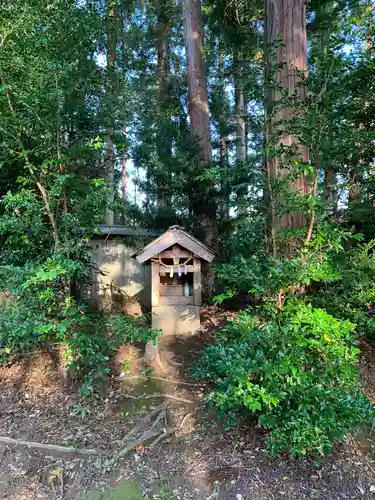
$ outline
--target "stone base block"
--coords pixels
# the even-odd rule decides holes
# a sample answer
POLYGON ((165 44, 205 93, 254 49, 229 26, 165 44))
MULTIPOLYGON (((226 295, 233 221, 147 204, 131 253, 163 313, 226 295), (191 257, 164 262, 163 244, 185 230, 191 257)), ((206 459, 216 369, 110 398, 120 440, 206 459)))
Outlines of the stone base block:
POLYGON ((192 305, 162 305, 152 307, 152 329, 161 329, 164 335, 171 335, 192 334, 200 328, 200 307, 192 305))

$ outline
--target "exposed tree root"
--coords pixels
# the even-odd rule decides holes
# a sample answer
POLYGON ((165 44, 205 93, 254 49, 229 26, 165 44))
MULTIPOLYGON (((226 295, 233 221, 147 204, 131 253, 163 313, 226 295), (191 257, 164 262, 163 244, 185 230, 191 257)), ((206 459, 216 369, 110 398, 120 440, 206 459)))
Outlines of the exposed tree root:
MULTIPOLYGON (((122 443, 122 447, 115 454, 115 458, 122 458, 137 447, 153 439, 149 447, 153 450, 161 441, 174 434, 183 427, 186 421, 193 414, 190 412, 185 415, 178 426, 168 429, 168 425, 166 411, 166 404, 159 406, 146 415, 137 425, 127 433, 122 443), (150 427, 137 438, 131 440, 137 433, 141 432, 143 426, 150 424, 150 427)), ((31 448, 62 453, 74 453, 86 455, 98 455, 100 450, 85 448, 80 449, 78 448, 61 446, 23 440, 19 440, 4 436, 0 436, 0 443, 15 446, 24 446, 31 448)), ((194 403, 194 401, 184 399, 169 395, 173 399, 184 402, 194 403)), ((168 396, 163 394, 147 395, 149 397, 163 397, 168 396)), ((63 480, 63 476, 60 477, 61 482, 62 494, 64 489, 63 480)), ((127 396, 134 399, 139 399, 143 397, 127 396)))
POLYGON ((147 423, 152 422, 153 417, 157 416, 156 417, 150 428, 146 431, 138 438, 128 443, 120 449, 117 455, 118 458, 122 458, 136 447, 155 437, 160 435, 160 430, 154 430, 160 422, 161 420, 165 420, 166 410, 164 405, 157 408, 151 412, 134 428, 125 436, 124 440, 125 442, 132 436, 139 432, 142 427, 147 423))
POLYGON ((0 436, 0 443, 15 446, 25 446, 29 448, 39 449, 48 451, 52 451, 62 453, 74 453, 86 455, 92 455, 97 454, 100 452, 94 449, 69 447, 60 446, 36 442, 31 441, 19 440, 4 436, 0 436))
POLYGON ((155 373, 159 373, 162 374, 166 371, 161 360, 160 356, 159 347, 157 343, 155 344, 152 340, 146 343, 144 358, 143 357, 144 362, 150 366, 154 369, 155 373))
POLYGON ((202 388, 206 385, 193 383, 183 381, 170 379, 157 376, 150 376, 134 375, 136 376, 116 377, 116 380, 122 381, 138 379, 147 380, 157 380, 165 382, 172 384, 189 386, 194 387, 198 387, 202 388))
POLYGON ((196 401, 184 398, 183 398, 169 394, 161 393, 147 394, 135 396, 126 393, 126 394, 122 395, 126 398, 137 400, 148 399, 160 398, 164 398, 184 403, 189 404, 196 404, 196 401))
MULTIPOLYGON (((155 448, 160 442, 174 434, 183 427, 187 419, 192 416, 191 412, 186 414, 182 419, 179 425, 174 427, 170 429, 163 429, 162 432, 154 430, 157 425, 166 415, 164 406, 164 408, 158 411, 161 411, 150 428, 146 431, 138 438, 129 443, 121 449, 117 456, 119 458, 123 457, 133 450, 138 446, 143 444, 150 440, 150 439, 155 438, 148 447, 151 449, 155 448)), ((155 411, 151 413, 155 416, 155 411)))
POLYGON ((187 419, 192 416, 191 412, 185 415, 181 421, 179 425, 161 434, 150 444, 149 448, 151 449, 156 447, 161 441, 174 434, 183 427, 187 419))
POLYGON ((124 442, 126 442, 140 431, 142 427, 152 421, 152 419, 156 416, 163 410, 164 406, 165 405, 160 405, 151 412, 147 414, 145 418, 140 421, 132 430, 128 432, 123 441, 124 442))
POLYGON ((158 435, 154 441, 150 444, 149 448, 152 449, 156 447, 161 441, 174 434, 177 430, 177 428, 173 428, 163 433, 158 435))
POLYGON ((159 436, 160 432, 156 431, 150 431, 150 430, 143 433, 141 437, 129 443, 118 452, 117 457, 117 458, 121 458, 123 457, 133 450, 138 446, 153 438, 157 436, 159 436))

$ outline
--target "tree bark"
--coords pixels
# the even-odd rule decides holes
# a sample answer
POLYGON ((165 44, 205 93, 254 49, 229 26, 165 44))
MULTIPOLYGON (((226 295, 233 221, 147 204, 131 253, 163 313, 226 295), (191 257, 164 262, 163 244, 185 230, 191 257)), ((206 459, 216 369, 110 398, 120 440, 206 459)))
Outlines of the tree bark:
MULTIPOLYGON (((125 201, 127 197, 127 156, 126 149, 124 148, 121 155, 121 187, 122 197, 123 201, 125 201)), ((126 138, 126 123, 124 119, 122 127, 122 134, 124 141, 126 138)))
POLYGON ((368 17, 367 15, 368 25, 366 41, 367 48, 370 55, 374 52, 375 43, 374 42, 374 19, 375 7, 373 3, 373 0, 367 0, 367 7, 368 17))
MULTIPOLYGON (((243 165, 247 160, 247 147, 246 114, 244 84, 243 50, 239 49, 236 49, 233 60, 235 97, 236 131, 236 163, 240 173, 239 180, 242 185, 245 177, 243 174, 243 165)), ((239 215, 246 215, 246 203, 243 201, 246 197, 248 193, 248 186, 243 186, 237 189, 238 209, 239 215)))
POLYGON ((221 113, 218 117, 219 139, 220 162, 220 166, 222 170, 222 212, 222 216, 225 221, 229 219, 229 196, 228 173, 228 152, 226 130, 226 121, 225 104, 226 96, 225 89, 224 70, 225 72, 223 50, 221 42, 219 40, 218 51, 218 66, 220 82, 218 92, 220 93, 221 113))
MULTIPOLYGON (((362 166, 369 163, 373 160, 371 155, 368 156, 364 158, 360 158, 359 163, 360 167, 355 167, 351 168, 350 173, 349 197, 348 199, 349 207, 355 208, 362 202, 364 191, 363 185, 365 170, 362 166)), ((373 4, 373 0, 367 0, 366 4, 365 18, 367 22, 367 28, 365 37, 368 57, 372 56, 374 49, 374 42, 373 19, 375 8, 373 4)), ((370 120, 369 121, 367 113, 359 112, 357 123, 357 126, 362 127, 366 121, 366 126, 368 129, 370 120)))
POLYGON ((244 163, 246 160, 246 131, 245 108, 245 100, 243 84, 243 51, 237 48, 234 58, 234 77, 235 99, 236 125, 236 159, 237 163, 244 163))
MULTIPOLYGON (((298 111, 292 107, 275 107, 285 93, 289 97, 295 97, 297 101, 303 101, 306 97, 306 88, 303 84, 303 77, 307 71, 306 9, 304 0, 265 0, 265 31, 266 83, 267 87, 266 104, 267 143, 279 146, 283 144, 286 149, 296 145, 300 156, 304 162, 308 162, 308 152, 301 147, 298 137, 288 131, 288 123, 298 115, 298 111)), ((273 192, 272 183, 276 180, 284 178, 289 174, 282 165, 282 158, 269 155, 266 159, 266 170, 268 178, 268 196, 270 207, 269 234, 270 245, 273 253, 277 254, 277 235, 280 228, 293 229, 303 227, 306 222, 304 212, 296 212, 284 215, 278 221, 276 214, 280 200, 273 192)), ((289 188, 306 195, 310 189, 310 184, 305 176, 301 175, 289 183, 289 188)))
POLYGON ((200 0, 184 0, 183 5, 183 16, 184 24, 185 44, 188 68, 188 104, 192 130, 198 141, 201 148, 198 154, 200 162, 207 165, 212 163, 212 150, 210 132, 210 124, 207 85, 203 55, 203 21, 200 0))
POLYGON ((168 15, 168 0, 159 0, 157 7, 157 41, 156 45, 157 55, 157 82, 159 94, 159 100, 158 111, 160 118, 160 126, 157 135, 157 141, 156 145, 159 161, 163 164, 164 170, 158 177, 157 209, 162 209, 168 206, 170 201, 169 188, 169 176, 168 161, 171 157, 172 153, 172 147, 169 134, 170 120, 168 112, 170 98, 169 93, 170 57, 169 34, 170 36, 170 21, 168 15))
MULTIPOLYGON (((212 164, 212 149, 210 133, 210 123, 207 84, 203 54, 203 20, 200 0, 183 0, 183 16, 185 43, 188 71, 188 104, 191 128, 200 148, 196 155, 199 166, 203 169, 212 164)), ((204 242, 213 248, 218 249, 218 230, 216 214, 216 204, 214 198, 213 185, 206 182, 204 194, 208 203, 200 202, 195 208, 196 214, 201 220, 204 231, 204 242)))
MULTIPOLYGON (((330 151, 331 146, 333 142, 332 131, 329 129, 326 137, 322 139, 322 147, 323 151, 322 156, 324 168, 324 181, 323 198, 326 203, 326 215, 329 217, 335 216, 337 212, 338 197, 337 188, 337 176, 333 166, 330 151)), ((323 57, 325 62, 329 56, 329 52, 332 26, 332 12, 333 2, 325 2, 318 6, 316 13, 316 23, 322 25, 322 29, 320 35, 320 47, 317 43, 317 48, 319 51, 318 56, 323 57)))
MULTIPOLYGON (((114 136, 113 115, 112 111, 113 107, 116 66, 117 27, 117 9, 116 0, 108 0, 108 8, 107 55, 107 82, 108 86, 107 91, 108 98, 107 115, 107 140, 106 165, 106 174, 108 193, 108 205, 113 204, 115 191, 115 159, 114 136)), ((114 225, 114 212, 110 205, 106 211, 106 225, 114 225)))
POLYGON ((336 173, 337 172, 333 171, 331 162, 327 160, 324 173, 324 186, 323 197, 327 204, 327 216, 335 216, 337 213, 338 196, 337 187, 337 178, 336 173))

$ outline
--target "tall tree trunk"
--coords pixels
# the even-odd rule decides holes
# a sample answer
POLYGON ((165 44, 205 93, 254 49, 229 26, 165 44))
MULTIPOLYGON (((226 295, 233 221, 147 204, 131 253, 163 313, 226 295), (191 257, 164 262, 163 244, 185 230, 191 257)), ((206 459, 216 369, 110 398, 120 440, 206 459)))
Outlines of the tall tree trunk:
POLYGON ((236 125, 236 161, 243 164, 246 160, 246 131, 245 108, 245 98, 243 84, 243 53, 241 49, 236 49, 234 60, 234 77, 235 99, 236 125))
MULTIPOLYGON (((191 129, 200 147, 197 156, 197 162, 202 170, 211 165, 212 161, 212 147, 211 143, 209 110, 207 84, 203 54, 203 22, 201 6, 201 0, 183 0, 183 14, 184 32, 188 71, 188 104, 191 129)), ((195 215, 201 220, 202 228, 204 232, 204 242, 218 251, 218 239, 217 206, 213 183, 206 181, 202 185, 196 187, 200 195, 194 206, 195 215)), ((211 266, 207 265, 204 269, 203 294, 205 298, 210 298, 213 293, 214 281, 211 266)))
MULTIPOLYGON (((326 215, 330 217, 335 216, 337 212, 338 197, 337 186, 337 176, 333 166, 330 151, 331 146, 333 142, 332 132, 330 128, 326 138, 322 140, 323 151, 322 156, 324 167, 324 183, 323 198, 327 204, 326 215)), ((321 24, 323 27, 320 37, 320 53, 318 56, 323 57, 323 64, 325 64, 328 57, 331 37, 331 23, 333 2, 324 2, 318 6, 316 14, 316 22, 321 24)))
MULTIPOLYGON (((274 103, 280 100, 284 91, 290 97, 297 95, 297 99, 304 100, 306 96, 306 89, 301 82, 302 75, 307 72, 306 8, 304 0, 265 0, 265 40, 267 101, 266 106, 267 142, 283 145, 287 148, 296 144, 299 148, 299 153, 303 161, 308 161, 308 153, 299 146, 299 138, 287 131, 288 122, 296 116, 296 110, 291 107, 279 108, 275 110, 274 103), (283 45, 273 46, 281 40, 283 45)), ((270 246, 275 256, 277 252, 278 229, 283 228, 294 229, 305 225, 305 217, 303 212, 295 212, 283 216, 278 221, 276 215, 280 200, 273 192, 273 181, 287 177, 288 172, 282 167, 282 158, 267 156, 266 161, 266 168, 269 182, 268 189, 268 195, 270 206, 269 235, 270 246)), ((290 182, 289 187, 303 194, 308 193, 310 188, 308 181, 303 175, 299 175, 296 180, 290 182)))
MULTIPOLYGON (((113 106, 116 69, 117 24, 117 9, 116 0, 108 0, 108 4, 107 21, 108 25, 107 32, 107 91, 108 95, 107 120, 107 142, 106 165, 106 173, 108 192, 108 201, 109 205, 113 204, 114 200, 115 186, 115 159, 114 136, 113 115, 112 110, 113 106)), ((114 225, 114 213, 111 207, 106 210, 106 224, 110 225, 114 225)))
POLYGON ((327 158, 324 175, 324 186, 323 197, 327 204, 327 216, 335 216, 337 213, 338 205, 337 179, 336 172, 332 168, 331 162, 327 158))
POLYGON ((223 197, 222 208, 222 216, 224 220, 229 220, 229 196, 228 173, 228 153, 226 131, 226 114, 224 113, 224 105, 226 97, 225 89, 224 70, 225 72, 223 50, 221 42, 219 40, 218 51, 218 66, 220 82, 219 85, 220 103, 222 104, 221 109, 223 112, 218 118, 219 138, 220 164, 222 171, 222 193, 223 197))
POLYGON ((370 55, 374 52, 375 45, 374 36, 374 24, 375 6, 373 0, 367 0, 368 24, 367 34, 366 41, 368 51, 370 55))
POLYGON ((185 44, 188 68, 188 104, 192 130, 196 137, 201 148, 198 154, 198 157, 202 165, 208 165, 212 163, 212 148, 211 144, 209 111, 207 85, 203 55, 203 23, 201 7, 201 0, 184 0, 183 5, 183 16, 184 24, 185 44))
MULTIPOLYGON (((127 198, 127 153, 125 147, 124 148, 121 155, 121 186, 122 198, 124 202, 127 198)), ((122 135, 124 142, 126 138, 126 123, 124 119, 122 126, 122 135)))
MULTIPOLYGON (((203 23, 201 5, 201 0, 184 0, 183 5, 183 15, 185 42, 188 70, 188 103, 191 129, 199 144, 200 148, 197 154, 197 160, 201 168, 203 169, 212 163, 212 149, 210 133, 210 125, 207 83, 203 55, 203 23)), ((205 232, 205 243, 217 249, 218 245, 218 231, 216 215, 216 204, 213 199, 213 192, 212 185, 207 185, 205 195, 208 203, 201 203, 196 208, 196 215, 200 216, 205 232)))
POLYGON ((168 110, 170 100, 169 91, 170 61, 170 48, 169 44, 170 28, 170 21, 168 15, 168 0, 159 0, 157 6, 157 81, 159 92, 159 106, 160 125, 157 137, 157 142, 156 146, 159 160, 164 165, 164 170, 159 177, 158 181, 157 208, 161 209, 166 207, 170 204, 169 185, 169 172, 168 163, 172 154, 172 148, 169 131, 170 121, 168 110))
MULTIPOLYGON (((365 170, 364 166, 372 161, 372 155, 368 157, 362 158, 359 161, 359 167, 354 167, 350 170, 349 189, 349 194, 348 198, 349 206, 350 207, 355 209, 361 203, 364 192, 363 193, 364 176, 365 170)), ((365 20, 367 24, 367 28, 365 38, 368 58, 372 56, 374 49, 374 39, 373 20, 375 8, 373 0, 366 0, 365 20)), ((364 121, 368 121, 360 111, 360 116, 358 120, 358 126, 363 127, 364 121)), ((367 122, 366 128, 370 125, 367 122)))
MULTIPOLYGON (((243 166, 247 159, 247 146, 246 123, 246 112, 245 103, 246 101, 244 89, 244 83, 243 50, 236 48, 233 60, 235 98, 236 130, 236 163, 240 173, 239 182, 243 185, 246 178, 243 174, 243 166)), ((238 213, 243 215, 246 214, 246 204, 244 203, 244 199, 248 193, 248 189, 246 185, 237 190, 238 206, 238 213)))
MULTIPOLYGON (((358 169, 359 167, 351 169, 350 176, 349 189, 348 202, 350 207, 354 207, 360 203, 361 199, 363 184, 363 180, 364 174, 363 169, 358 169)), ((360 163, 361 167, 363 164, 363 160, 360 163)))

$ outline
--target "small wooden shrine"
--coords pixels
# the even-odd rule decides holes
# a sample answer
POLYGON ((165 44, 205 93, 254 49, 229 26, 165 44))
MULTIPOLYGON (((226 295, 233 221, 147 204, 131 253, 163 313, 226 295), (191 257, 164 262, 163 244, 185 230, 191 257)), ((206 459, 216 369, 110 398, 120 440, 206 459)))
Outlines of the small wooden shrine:
POLYGON ((165 233, 138 252, 135 257, 139 263, 151 262, 152 270, 152 328, 161 329, 166 335, 192 333, 200 327, 200 315, 202 279, 201 267, 202 261, 212 262, 216 253, 180 226, 172 226, 165 233))

